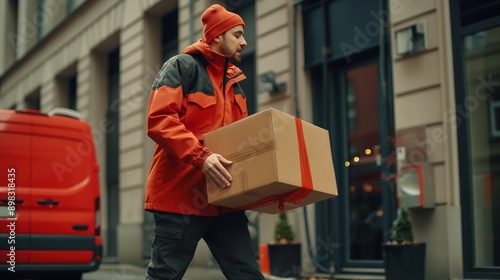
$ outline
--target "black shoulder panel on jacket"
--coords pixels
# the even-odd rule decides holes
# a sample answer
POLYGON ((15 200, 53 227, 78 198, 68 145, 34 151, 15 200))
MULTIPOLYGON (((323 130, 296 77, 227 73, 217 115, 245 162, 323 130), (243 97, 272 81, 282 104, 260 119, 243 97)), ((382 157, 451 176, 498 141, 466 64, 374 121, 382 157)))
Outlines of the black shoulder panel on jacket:
POLYGON ((167 86, 172 88, 176 88, 182 85, 183 95, 195 92, 202 92, 208 95, 214 95, 214 91, 211 80, 206 72, 206 61, 202 58, 196 58, 192 55, 186 54, 179 54, 166 61, 159 72, 153 84, 153 90, 157 89, 163 86, 167 86))

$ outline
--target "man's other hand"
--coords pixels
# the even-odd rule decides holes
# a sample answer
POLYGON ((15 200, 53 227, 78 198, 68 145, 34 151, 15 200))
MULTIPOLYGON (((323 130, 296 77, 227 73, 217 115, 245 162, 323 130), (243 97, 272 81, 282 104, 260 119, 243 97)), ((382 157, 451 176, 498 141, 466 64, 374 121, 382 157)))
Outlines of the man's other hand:
POLYGON ((221 188, 225 188, 230 186, 232 180, 231 176, 225 167, 231 165, 232 161, 227 160, 219 154, 213 154, 209 155, 202 166, 202 170, 205 176, 209 176, 214 181, 217 186, 221 188))

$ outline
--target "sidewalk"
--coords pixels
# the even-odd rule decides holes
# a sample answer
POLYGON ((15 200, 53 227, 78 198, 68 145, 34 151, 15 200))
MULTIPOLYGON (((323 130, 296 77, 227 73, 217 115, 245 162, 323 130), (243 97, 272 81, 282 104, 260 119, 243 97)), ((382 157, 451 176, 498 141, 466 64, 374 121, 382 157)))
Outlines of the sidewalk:
MULTIPOLYGON (((145 268, 138 266, 126 264, 105 264, 107 263, 101 265, 98 271, 83 274, 83 280, 144 280, 145 276, 145 268)), ((226 280, 219 268, 201 267, 189 267, 183 279, 184 280, 226 280)), ((269 275, 265 275, 267 280, 286 280, 294 278, 281 278, 269 275)))
MULTIPOLYGON (((83 280, 144 280, 146 268, 144 267, 127 264, 121 264, 103 263, 98 271, 83 274, 83 280)), ((219 268, 195 266, 188 267, 188 270, 182 280, 226 280, 219 268)), ((325 275, 317 274, 313 277, 308 279, 321 280, 333 279, 338 280, 385 280, 384 276, 342 274, 330 275, 325 275)), ((270 275, 264 275, 267 280, 299 280, 292 278, 282 278, 270 275)))
MULTIPOLYGON (((83 274, 83 280, 144 280, 145 274, 146 269, 142 267, 126 264, 102 264, 98 271, 91 272, 83 274)), ((204 280, 208 279, 215 280, 224 280, 226 279, 220 271, 220 270, 215 268, 201 267, 189 267, 183 279, 188 280, 204 280)))
MULTIPOLYGON (((138 266, 126 264, 115 264, 103 263, 98 271, 83 274, 83 280, 144 280, 146 268, 138 266)), ((226 280, 219 268, 203 267, 192 266, 188 268, 183 280, 226 280)), ((382 276, 354 275, 336 275, 334 279, 343 280, 383 280, 386 278, 382 276)), ((298 280, 294 278, 282 278, 265 274, 266 280, 298 280)), ((332 279, 330 275, 316 275, 317 277, 309 279, 321 280, 332 279)))

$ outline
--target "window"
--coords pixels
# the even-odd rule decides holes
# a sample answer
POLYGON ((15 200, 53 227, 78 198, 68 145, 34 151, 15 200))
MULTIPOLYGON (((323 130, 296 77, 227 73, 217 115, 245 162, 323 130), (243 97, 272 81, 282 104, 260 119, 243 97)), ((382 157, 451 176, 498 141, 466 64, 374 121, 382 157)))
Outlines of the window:
POLYGON ((237 66, 245 73, 246 79, 239 83, 244 92, 247 97, 247 105, 249 114, 253 114, 257 111, 256 80, 256 36, 255 1, 244 1, 241 3, 234 3, 234 6, 228 6, 229 9, 234 8, 234 12, 241 16, 245 23, 245 28, 244 37, 247 43, 247 45, 242 53, 241 61, 237 66))
POLYGON ((500 125, 498 121, 500 117, 500 97, 498 82, 500 78, 500 26, 492 28, 466 36, 464 40, 466 83, 466 100, 463 105, 468 118, 470 133, 471 177, 472 206, 471 210, 473 225, 474 263, 475 267, 487 267, 500 266, 500 225, 495 221, 500 221, 500 209, 494 201, 500 201, 500 160, 500 141, 491 138, 500 135, 500 125))
POLYGON ((492 84, 490 95, 489 102, 490 119, 489 117, 490 123, 490 130, 492 138, 496 138, 500 139, 500 87, 497 85, 493 86, 492 84))
POLYGON ((108 92, 107 97, 108 109, 106 115, 107 126, 106 127, 106 157, 105 161, 107 196, 107 218, 108 222, 107 243, 107 248, 106 253, 108 257, 116 257, 118 253, 117 242, 117 227, 119 220, 119 205, 120 167, 119 163, 120 157, 120 147, 119 149, 120 132, 118 128, 120 127, 120 49, 116 48, 109 53, 107 57, 108 65, 108 92))
POLYGON ((77 8, 83 4, 86 0, 67 0, 66 9, 66 13, 69 14, 76 10, 77 8))
POLYGON ((320 64, 325 57, 329 60, 336 60, 343 59, 347 62, 350 63, 353 56, 371 48, 377 47, 379 41, 381 26, 387 19, 379 5, 378 1, 346 0, 322 0, 318 1, 306 0, 303 5, 303 9, 304 23, 303 21, 304 36, 305 63, 307 67, 320 64), (325 47, 329 49, 325 56, 325 47))
POLYGON ((453 26, 452 35, 454 50, 456 102, 455 114, 458 139, 460 193, 462 216, 464 277, 478 279, 499 279, 500 273, 500 206, 497 202, 500 198, 500 51, 500 16, 495 12, 500 6, 500 0, 457 0, 450 1, 451 17, 453 26))
POLYGON ((179 12, 177 8, 162 17, 162 57, 165 62, 167 60, 178 53, 178 14, 179 12))
POLYGON ((37 89, 37 90, 25 97, 24 101, 25 105, 24 107, 27 109, 31 109, 40 110, 41 106, 40 105, 40 89, 37 89))
POLYGON ((69 82, 68 102, 68 108, 72 109, 77 110, 77 76, 76 74, 69 78, 69 82))

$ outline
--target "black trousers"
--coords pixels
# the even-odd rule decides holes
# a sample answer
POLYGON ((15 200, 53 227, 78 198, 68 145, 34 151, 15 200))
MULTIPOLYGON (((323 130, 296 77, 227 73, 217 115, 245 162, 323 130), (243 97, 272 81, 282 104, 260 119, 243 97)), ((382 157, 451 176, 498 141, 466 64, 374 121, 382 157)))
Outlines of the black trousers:
POLYGON ((244 212, 236 212, 218 216, 195 216, 161 212, 154 212, 155 226, 153 231, 154 235, 151 252, 151 260, 147 269, 146 280, 180 280, 185 273, 194 255, 198 242, 203 238, 226 278, 230 280, 263 280, 264 278, 259 269, 256 255, 251 245, 251 239, 248 230, 248 220, 244 212))

